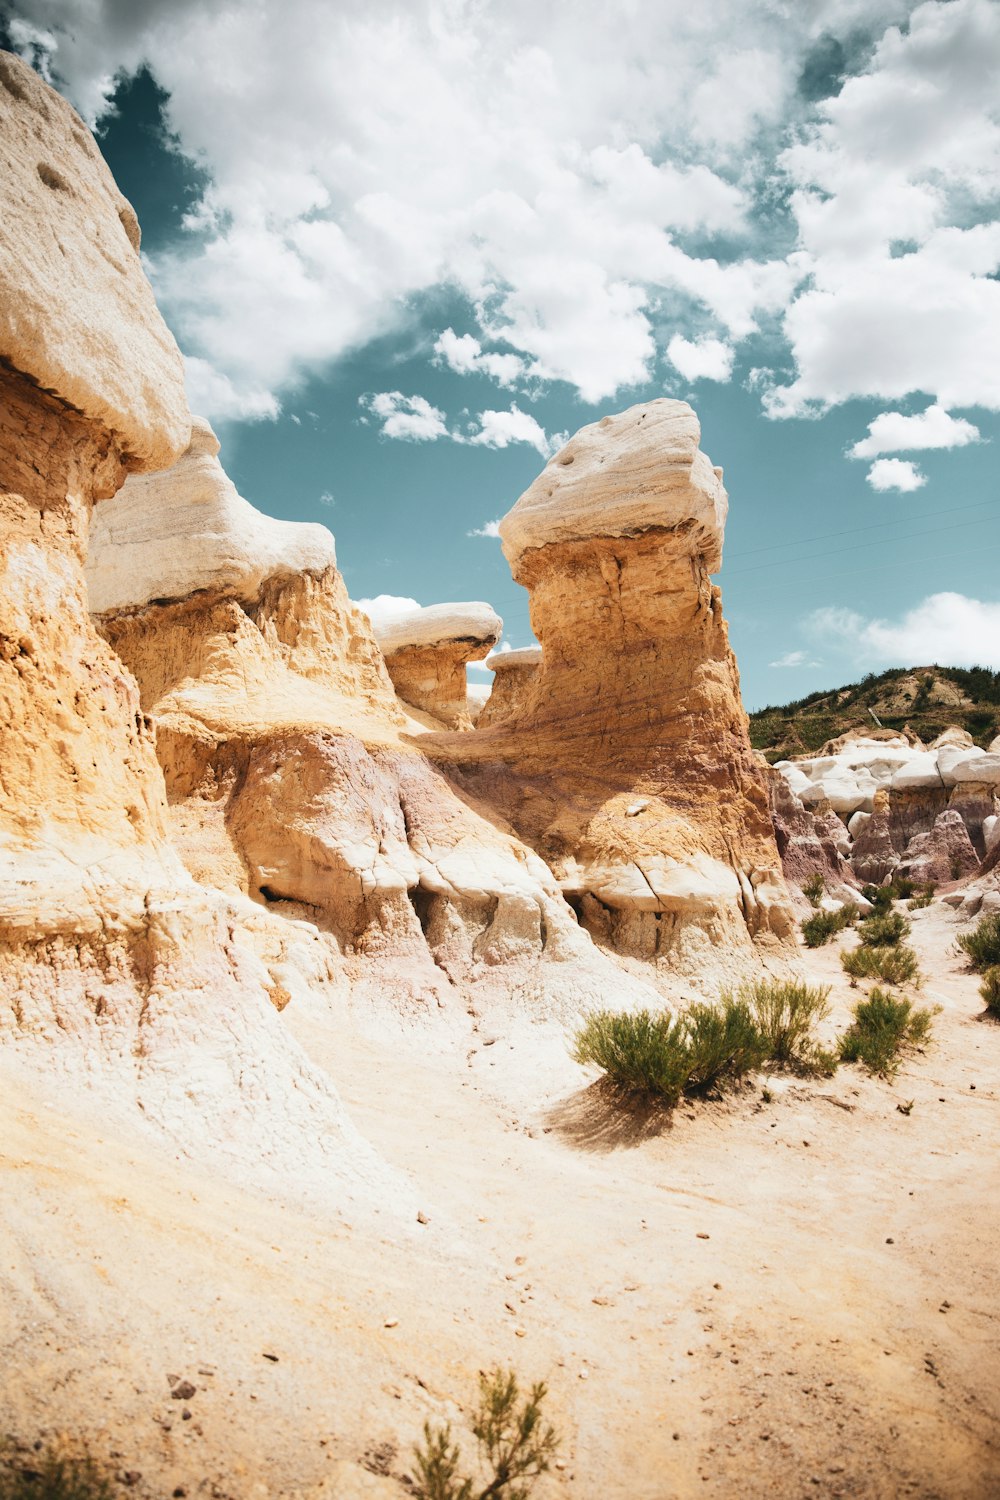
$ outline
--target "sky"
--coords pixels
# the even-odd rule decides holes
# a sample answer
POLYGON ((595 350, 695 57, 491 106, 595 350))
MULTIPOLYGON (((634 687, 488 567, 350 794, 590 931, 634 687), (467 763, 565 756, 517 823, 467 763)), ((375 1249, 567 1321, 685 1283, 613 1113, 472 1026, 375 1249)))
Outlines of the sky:
POLYGON ((0 5, 0 41, 26 58, 79 108, 141 220, 145 264, 163 313, 185 354, 191 406, 217 427, 223 463, 243 495, 267 514, 329 525, 351 596, 389 612, 397 601, 488 600, 503 617, 510 647, 531 643, 526 594, 510 579, 495 526, 569 433, 605 414, 664 395, 689 401, 700 416, 703 448, 724 471, 731 504, 720 584, 749 709, 787 701, 891 665, 1000 665, 1000 0, 617 0, 93 0, 22 0, 0 5))

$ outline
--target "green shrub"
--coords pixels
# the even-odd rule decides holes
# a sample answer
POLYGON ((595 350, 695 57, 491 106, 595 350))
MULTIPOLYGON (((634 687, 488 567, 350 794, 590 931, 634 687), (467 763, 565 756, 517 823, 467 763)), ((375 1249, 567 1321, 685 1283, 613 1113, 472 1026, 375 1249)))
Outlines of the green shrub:
POLYGON ((850 902, 833 911, 819 910, 801 923, 801 930, 807 947, 814 948, 825 945, 834 935, 855 923, 860 913, 856 903, 850 902))
POLYGON ((872 978, 894 986, 909 984, 919 987, 921 981, 919 967, 916 955, 911 948, 902 945, 895 947, 870 947, 862 945, 858 948, 841 954, 841 963, 844 970, 853 980, 872 978))
POLYGON ((814 872, 803 885, 803 894, 813 907, 818 909, 825 890, 825 884, 823 878, 818 872, 814 872))
POLYGON ((686 1016, 689 1073, 685 1093, 703 1092, 720 1083, 737 1080, 762 1065, 766 1055, 766 1048, 747 1003, 724 991, 718 1004, 697 1003, 691 1006, 686 1016))
POLYGON ((7 1445, 0 1454, 0 1500, 113 1500, 113 1491, 107 1476, 90 1456, 76 1457, 61 1454, 52 1449, 37 1453, 24 1454, 7 1445))
POLYGON ((655 1015, 644 1010, 634 1013, 620 1014, 607 1011, 595 1012, 586 1017, 574 1040, 573 1055, 577 1062, 599 1066, 612 1081, 628 1090, 659 1095, 668 1105, 677 1104, 689 1076, 688 1027, 683 1019, 673 1020, 666 1014, 655 1015))
POLYGON ((908 903, 911 910, 916 910, 926 908, 932 903, 936 890, 934 883, 929 882, 919 887, 908 903))
POLYGON ((573 1056, 577 1062, 600 1066, 611 1081, 628 1091, 658 1095, 668 1107, 676 1104, 683 1094, 703 1093, 714 1086, 734 1081, 762 1064, 767 1053, 747 1003, 725 992, 716 1004, 697 1003, 674 1022, 668 1015, 653 1015, 647 1011, 624 1015, 601 1010, 588 1016, 574 1039, 573 1056))
POLYGON ((745 985, 739 992, 739 998, 749 1006, 764 1044, 766 1058, 782 1066, 812 1069, 816 1061, 816 1046, 813 1036, 813 1027, 829 1013, 829 986, 810 986, 802 982, 761 979, 745 985))
POLYGON ((810 948, 816 948, 824 945, 842 928, 835 912, 820 910, 802 922, 801 929, 806 946, 810 948))
POLYGON ((453 1445, 450 1424, 437 1425, 424 1424, 424 1442, 414 1449, 418 1477, 414 1493, 418 1500, 526 1500, 537 1478, 547 1472, 558 1450, 558 1439, 553 1427, 542 1424, 541 1407, 548 1390, 542 1381, 532 1386, 522 1404, 515 1372, 496 1369, 480 1376, 480 1400, 470 1425, 479 1447, 480 1468, 490 1476, 482 1486, 470 1477, 459 1477, 460 1451, 457 1443, 453 1445))
POLYGON ((861 895, 878 911, 884 911, 889 909, 893 902, 895 893, 892 886, 876 886, 872 884, 867 884, 862 887, 861 895))
POLYGON ((863 945, 867 947, 890 947, 899 945, 910 933, 911 925, 907 918, 900 912, 891 910, 884 912, 875 912, 861 921, 856 928, 863 945))
POLYGON ((910 878, 896 874, 892 878, 889 886, 893 899, 905 900, 912 896, 917 887, 916 882, 910 878))
POLYGON ((995 1016, 1000 1017, 1000 966, 993 966, 985 970, 979 992, 988 1010, 995 1016))
POLYGON ((926 1040, 930 1033, 932 1016, 930 1010, 914 1010, 911 1001, 905 998, 895 999, 876 987, 867 998, 854 1006, 854 1020, 839 1042, 840 1059, 848 1063, 862 1061, 872 1074, 890 1077, 898 1070, 903 1048, 918 1046, 926 1040))
POLYGON ((958 939, 959 945, 969 957, 972 968, 981 972, 989 968, 1000 965, 1000 913, 993 913, 981 919, 973 931, 962 935, 958 939))

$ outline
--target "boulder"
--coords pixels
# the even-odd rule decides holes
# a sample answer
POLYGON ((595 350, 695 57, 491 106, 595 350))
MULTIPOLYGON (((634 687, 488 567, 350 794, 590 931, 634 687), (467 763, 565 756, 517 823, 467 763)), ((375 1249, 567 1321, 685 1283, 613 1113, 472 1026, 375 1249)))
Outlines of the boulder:
POLYGON ((391 620, 376 630, 376 638, 399 696, 406 702, 455 727, 468 727, 466 666, 469 662, 484 659, 501 638, 503 622, 488 604, 480 602, 442 604, 414 610, 391 620))
POLYGON ((531 623, 543 654, 515 711, 460 741, 453 739, 432 749, 475 794, 498 807, 553 870, 584 922, 604 943, 626 953, 677 963, 707 962, 727 949, 749 952, 754 938, 780 941, 791 934, 791 917, 768 808, 764 771, 754 760, 718 591, 708 575, 719 566, 728 501, 719 471, 700 450, 698 418, 685 403, 658 399, 583 428, 551 461, 500 524, 501 540, 516 581, 529 591, 531 623))
POLYGON ((498 723, 519 713, 541 661, 541 647, 535 646, 492 654, 486 658, 486 664, 494 673, 493 689, 478 719, 479 726, 484 728, 498 723))

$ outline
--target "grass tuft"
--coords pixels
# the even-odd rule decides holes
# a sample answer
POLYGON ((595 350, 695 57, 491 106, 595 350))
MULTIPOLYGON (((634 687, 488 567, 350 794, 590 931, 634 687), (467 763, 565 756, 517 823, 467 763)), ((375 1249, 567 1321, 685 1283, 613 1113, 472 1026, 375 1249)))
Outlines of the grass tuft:
POLYGON ((803 894, 814 908, 818 909, 825 890, 825 884, 821 874, 814 872, 802 886, 803 894))
POLYGON ((965 951, 974 970, 982 972, 992 967, 1000 965, 1000 913, 994 913, 980 919, 973 931, 962 935, 958 939, 959 946, 965 951))
POLYGON ((824 945, 837 933, 853 925, 857 920, 860 911, 855 903, 849 902, 834 911, 819 910, 802 922, 801 928, 806 947, 816 948, 824 945))
POLYGON ((840 1059, 846 1063, 861 1062, 875 1075, 891 1078, 899 1068, 903 1049, 919 1046, 927 1040, 931 1031, 932 1014, 928 1009, 914 1010, 911 1000, 902 997, 895 999, 876 987, 866 999, 858 1002, 854 1009, 854 1020, 839 1042, 840 1059))

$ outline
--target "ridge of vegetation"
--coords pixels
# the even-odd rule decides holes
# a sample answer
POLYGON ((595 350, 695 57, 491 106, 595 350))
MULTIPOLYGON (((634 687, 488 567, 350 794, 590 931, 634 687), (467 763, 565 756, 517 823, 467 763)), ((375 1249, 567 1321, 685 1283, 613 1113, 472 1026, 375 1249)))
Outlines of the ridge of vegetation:
POLYGON ((927 743, 953 724, 966 730, 983 749, 1000 731, 1000 673, 977 665, 969 669, 936 665, 910 668, 891 668, 838 688, 818 690, 783 705, 768 705, 750 714, 751 744, 772 762, 796 755, 818 751, 828 741, 852 731, 877 731, 878 727, 897 733, 909 729, 927 743))

